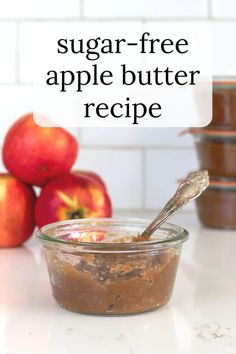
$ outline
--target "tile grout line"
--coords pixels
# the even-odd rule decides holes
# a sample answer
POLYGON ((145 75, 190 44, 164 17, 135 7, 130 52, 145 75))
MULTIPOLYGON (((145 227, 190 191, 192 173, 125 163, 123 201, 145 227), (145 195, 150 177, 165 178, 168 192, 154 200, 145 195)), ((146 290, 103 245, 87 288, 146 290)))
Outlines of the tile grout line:
MULTIPOLYGON (((64 17, 52 18, 37 18, 33 17, 29 18, 10 18, 12 17, 4 18, 0 18, 0 22, 14 22, 18 23, 25 22, 64 22, 62 21, 69 22, 77 22, 79 17, 82 21, 95 22, 109 22, 113 21, 122 22, 160 22, 169 21, 178 22, 185 21, 183 22, 198 21, 207 21, 208 17, 203 16, 199 17, 84 17, 84 5, 81 5, 81 12, 79 16, 64 17)), ((226 21, 235 20, 236 16, 232 17, 219 17, 213 19, 219 21, 226 21)), ((212 6, 210 0, 208 0, 208 7, 211 11, 212 6)), ((84 4, 84 1, 85 0, 81 0, 81 4, 84 4)))
POLYGON ((77 23, 78 19, 82 22, 113 22, 111 21, 118 22, 138 22, 142 23, 153 22, 166 22, 170 21, 177 22, 189 22, 200 21, 205 22, 209 20, 212 20, 216 22, 231 22, 236 20, 236 16, 228 17, 213 17, 211 11, 212 13, 212 7, 210 2, 207 11, 210 12, 210 16, 204 17, 191 17, 181 18, 169 17, 171 18, 165 17, 161 18, 155 17, 157 18, 139 17, 135 18, 129 17, 126 18, 122 17, 112 17, 106 18, 102 17, 100 18, 90 17, 92 18, 86 17, 82 17, 81 15, 78 17, 72 17, 50 18, 9 18, 0 18, 0 23, 10 22, 19 23, 19 24, 24 23, 48 23, 73 22, 77 23))
POLYGON ((83 127, 75 127, 77 133, 76 134, 79 144, 80 149, 82 144, 83 143, 81 143, 83 139, 83 127))
MULTIPOLYGON (((156 214, 157 216, 157 212, 162 210, 162 206, 158 206, 160 207, 153 208, 149 208, 149 207, 144 209, 140 208, 114 208, 114 212, 123 213, 129 212, 134 213, 138 211, 144 212, 147 213, 153 213, 155 217, 156 214)), ((184 211, 184 213, 189 214, 187 215, 194 214, 195 214, 195 207, 192 209, 185 208, 184 211)))
POLYGON ((84 19, 84 0, 80 0, 80 19, 84 19))
POLYGON ((27 85, 30 89, 31 87, 32 89, 33 83, 27 82, 22 82, 19 80, 20 81, 8 82, 0 82, 0 89, 3 86, 23 86, 27 87, 27 85))
POLYGON ((207 3, 207 7, 208 19, 211 20, 212 20, 212 0, 208 0, 207 3))
POLYGON ((146 185, 146 149, 144 148, 141 149, 142 155, 142 188, 141 201, 142 209, 145 210, 146 206, 146 194, 147 190, 146 185))
POLYGON ((20 58, 19 41, 19 24, 17 21, 15 24, 15 33, 16 39, 15 37, 16 42, 16 46, 15 59, 16 75, 16 84, 19 85, 20 83, 20 58))
MULTIPOLYGON (((169 145, 154 145, 156 146, 148 145, 122 145, 124 146, 118 145, 100 145, 96 144, 92 145, 86 144, 81 143, 80 147, 82 148, 80 149, 89 149, 108 150, 106 149, 115 150, 137 150, 142 149, 161 150, 180 150, 180 151, 184 150, 188 150, 195 151, 195 147, 190 145, 186 146, 174 145, 173 146, 169 145)), ((86 128, 85 126, 81 129, 86 128)))

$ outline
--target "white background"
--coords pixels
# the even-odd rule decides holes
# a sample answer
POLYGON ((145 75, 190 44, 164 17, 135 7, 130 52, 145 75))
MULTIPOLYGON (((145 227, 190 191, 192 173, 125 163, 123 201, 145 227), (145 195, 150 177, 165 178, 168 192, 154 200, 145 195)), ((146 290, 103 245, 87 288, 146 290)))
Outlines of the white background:
MULTIPOLYGON (((104 22, 111 21, 118 26, 121 20, 126 20, 122 25, 125 30, 129 32, 131 22, 146 23, 166 20, 185 21, 210 21, 213 29, 213 70, 216 75, 236 75, 235 37, 236 31, 236 2, 232 0, 128 0, 43 0, 39 1, 25 0, 0 0, 0 41, 1 45, 0 70, 0 146, 6 130, 16 118, 26 112, 31 110, 31 83, 30 70, 38 64, 30 60, 32 47, 25 45, 27 36, 35 30, 39 33, 41 40, 37 43, 39 51, 43 40, 47 35, 48 25, 52 28, 58 24, 65 26, 70 23, 84 22, 89 26, 96 26, 98 22, 104 22)), ((97 129, 88 128, 72 131, 79 138, 81 147, 80 154, 76 167, 94 170, 101 174, 106 181, 116 209, 154 209, 160 207, 173 191, 176 185, 176 179, 197 167, 197 161, 193 145, 192 138, 188 136, 178 137, 179 129, 155 129, 149 128, 136 130, 123 128, 97 129)), ((74 107, 68 107, 68 116, 75 114, 74 107)), ((36 60, 40 61, 40 54, 36 60)))

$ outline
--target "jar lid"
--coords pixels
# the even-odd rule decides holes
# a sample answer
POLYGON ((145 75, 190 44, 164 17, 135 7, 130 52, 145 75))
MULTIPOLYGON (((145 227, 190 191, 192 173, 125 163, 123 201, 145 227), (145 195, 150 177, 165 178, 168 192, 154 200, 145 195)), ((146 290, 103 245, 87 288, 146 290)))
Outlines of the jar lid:
POLYGON ((210 180, 209 187, 209 188, 216 189, 232 190, 236 190, 236 180, 234 179, 220 178, 222 179, 214 179, 210 180))
POLYGON ((194 135, 204 136, 214 138, 225 138, 232 139, 236 138, 236 130, 222 130, 214 129, 196 128, 190 128, 189 127, 188 132, 194 135))
MULTIPOLYGON (((207 189, 213 189, 236 190, 236 179, 232 178, 222 177, 216 177, 218 178, 212 177, 209 182, 209 187, 208 185, 207 189)), ((176 181, 179 183, 183 182, 184 178, 180 178, 176 181)))
POLYGON ((224 77, 218 76, 213 78, 213 90, 224 89, 236 89, 236 77, 224 77))

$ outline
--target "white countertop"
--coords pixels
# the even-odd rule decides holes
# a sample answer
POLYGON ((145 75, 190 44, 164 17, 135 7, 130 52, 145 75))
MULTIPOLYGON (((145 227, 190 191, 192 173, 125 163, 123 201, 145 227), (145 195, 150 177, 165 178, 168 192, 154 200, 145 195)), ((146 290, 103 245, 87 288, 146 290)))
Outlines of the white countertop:
MULTIPOLYGON (((120 317, 105 317, 82 315, 69 312, 59 307, 52 298, 48 276, 40 246, 35 239, 31 239, 24 247, 0 250, 0 354, 135 354, 236 354, 236 232, 232 232, 204 229, 198 223, 194 214, 188 211, 174 217, 172 221, 188 229, 190 233, 190 238, 184 245, 172 299, 168 305, 158 310, 144 314, 120 317)), ((126 216, 153 217, 153 213, 142 213, 138 215, 127 212, 126 216)))

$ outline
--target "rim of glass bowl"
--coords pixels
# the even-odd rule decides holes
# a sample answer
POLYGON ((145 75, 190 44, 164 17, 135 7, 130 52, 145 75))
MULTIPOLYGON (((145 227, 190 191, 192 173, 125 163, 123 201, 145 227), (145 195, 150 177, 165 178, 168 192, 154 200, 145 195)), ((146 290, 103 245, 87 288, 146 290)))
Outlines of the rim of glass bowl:
POLYGON ((74 251, 107 252, 135 252, 147 250, 151 250, 174 246, 184 242, 188 239, 188 231, 176 225, 169 223, 163 224, 153 235, 157 234, 161 231, 167 233, 166 238, 162 239, 152 239, 144 241, 134 242, 129 243, 125 242, 114 243, 110 242, 86 242, 80 241, 77 243, 70 241, 56 238, 47 234, 47 231, 54 229, 62 229, 68 227, 68 232, 73 227, 81 225, 94 227, 98 225, 106 227, 111 226, 119 226, 124 227, 140 226, 142 231, 150 222, 150 220, 145 219, 125 218, 127 219, 111 218, 97 218, 95 219, 79 219, 62 221, 46 225, 39 229, 37 233, 38 239, 44 244, 49 245, 56 244, 66 248, 68 247, 74 251))

